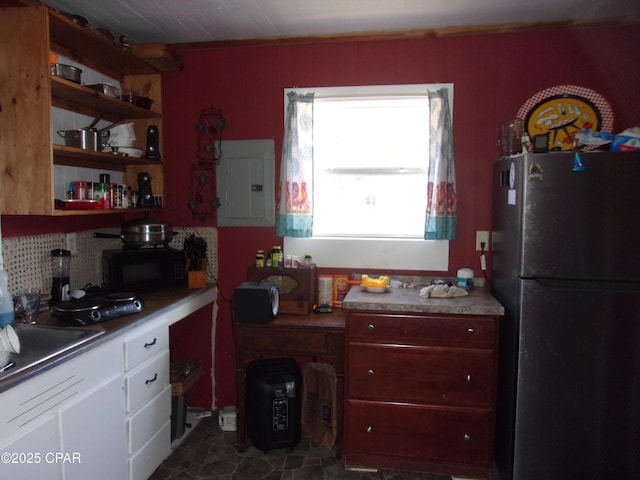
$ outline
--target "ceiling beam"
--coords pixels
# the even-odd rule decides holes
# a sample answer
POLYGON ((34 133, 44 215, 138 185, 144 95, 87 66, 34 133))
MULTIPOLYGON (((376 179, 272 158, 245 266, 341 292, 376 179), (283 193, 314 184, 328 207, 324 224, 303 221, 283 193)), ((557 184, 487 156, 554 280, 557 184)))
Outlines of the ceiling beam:
POLYGON ((363 41, 416 38, 461 36, 549 30, 554 29, 563 29, 619 26, 640 24, 640 16, 594 19, 571 20, 551 22, 539 22, 458 26, 439 28, 354 33, 291 37, 268 37, 248 39, 211 41, 169 44, 169 46, 178 49, 221 48, 251 46, 262 46, 296 44, 325 43, 353 41, 363 41))

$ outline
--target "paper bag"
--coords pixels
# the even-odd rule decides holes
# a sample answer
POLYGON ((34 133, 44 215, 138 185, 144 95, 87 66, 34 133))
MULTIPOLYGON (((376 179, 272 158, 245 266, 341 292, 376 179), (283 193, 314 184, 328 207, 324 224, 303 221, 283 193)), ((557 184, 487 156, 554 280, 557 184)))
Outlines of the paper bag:
POLYGON ((330 364, 310 362, 303 366, 303 393, 301 417, 302 434, 325 447, 332 448, 336 440, 337 430, 336 386, 337 382, 335 368, 330 364))

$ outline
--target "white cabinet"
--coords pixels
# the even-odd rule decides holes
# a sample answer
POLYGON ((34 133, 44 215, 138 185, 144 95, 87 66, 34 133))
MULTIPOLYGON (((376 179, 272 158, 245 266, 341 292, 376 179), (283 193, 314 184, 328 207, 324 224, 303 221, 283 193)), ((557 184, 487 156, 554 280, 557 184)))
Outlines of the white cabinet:
POLYGON ((169 338, 168 322, 163 317, 127 335, 124 340, 124 353, 127 424, 128 470, 130 480, 146 480, 170 453, 171 400, 169 338))
POLYGON ((124 411, 122 399, 122 375, 115 375, 101 387, 63 410, 60 415, 61 435, 62 439, 61 452, 69 456, 64 463, 65 480, 90 480, 124 478, 126 469, 125 458, 126 452, 123 440, 125 432, 124 411))
POLYGON ((61 479, 104 479, 123 478, 125 474, 126 454, 124 443, 125 436, 122 345, 121 341, 112 340, 93 349, 5 392, 0 397, 0 452, 15 463, 3 463, 0 468, 5 478, 30 480, 34 478, 61 479))
POLYGON ((22 432, 21 436, 0 447, 0 454, 2 458, 0 469, 3 478, 20 480, 21 479, 57 479, 62 478, 61 464, 51 464, 44 459, 48 452, 60 452, 60 442, 57 415, 51 414, 37 424, 22 432))

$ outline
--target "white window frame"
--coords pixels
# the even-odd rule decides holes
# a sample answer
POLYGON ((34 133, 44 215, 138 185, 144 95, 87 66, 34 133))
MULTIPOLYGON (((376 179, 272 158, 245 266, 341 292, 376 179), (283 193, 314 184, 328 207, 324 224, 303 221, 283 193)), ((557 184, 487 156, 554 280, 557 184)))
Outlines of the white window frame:
MULTIPOLYGON (((344 238, 318 237, 304 238, 284 237, 284 251, 300 257, 308 252, 312 254, 314 263, 322 267, 337 268, 434 271, 449 271, 449 241, 441 240, 374 238, 344 238)), ((284 90, 284 105, 285 119, 289 92, 308 93, 314 92, 317 99, 326 96, 345 96, 375 94, 402 94, 409 95, 422 94, 442 88, 448 88, 449 102, 453 106, 453 84, 416 84, 412 85, 397 85, 301 88, 288 88, 284 90)))

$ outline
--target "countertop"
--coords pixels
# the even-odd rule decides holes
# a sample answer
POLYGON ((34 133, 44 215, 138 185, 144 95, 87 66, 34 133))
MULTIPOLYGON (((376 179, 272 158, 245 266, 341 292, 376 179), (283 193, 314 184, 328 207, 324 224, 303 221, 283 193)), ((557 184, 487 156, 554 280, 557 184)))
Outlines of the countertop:
POLYGON ((357 310, 411 313, 486 315, 499 316, 504 315, 504 308, 485 288, 476 288, 470 291, 468 296, 449 298, 421 298, 420 293, 421 288, 417 286, 412 288, 404 287, 393 287, 382 293, 369 292, 359 286, 353 286, 348 293, 343 301, 343 308, 347 310, 357 310))
MULTIPOLYGON (((178 289, 139 293, 144 303, 144 310, 140 313, 129 315, 83 327, 102 330, 103 333, 72 349, 66 351, 52 358, 33 365, 29 368, 15 372, 11 370, 0 374, 0 393, 38 374, 50 369, 103 343, 127 332, 166 313, 171 313, 171 318, 168 323, 170 325, 179 321, 186 316, 216 300, 217 292, 217 286, 212 284, 200 289, 178 289)), ((39 312, 38 324, 42 325, 63 327, 69 325, 52 317, 46 312, 39 312)))

